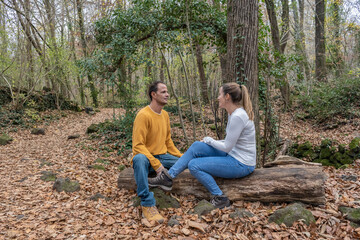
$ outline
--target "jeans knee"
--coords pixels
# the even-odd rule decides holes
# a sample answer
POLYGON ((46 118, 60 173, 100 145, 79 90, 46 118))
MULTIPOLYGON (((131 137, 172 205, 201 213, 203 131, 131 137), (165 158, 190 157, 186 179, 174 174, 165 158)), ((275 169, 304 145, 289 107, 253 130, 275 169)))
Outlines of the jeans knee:
POLYGON ((134 156, 133 161, 133 168, 135 169, 137 167, 143 167, 148 168, 148 167, 150 163, 147 157, 143 154, 138 154, 134 156))
POLYGON ((192 175, 197 172, 198 172, 199 168, 198 170, 198 166, 195 162, 194 164, 194 161, 190 161, 188 164, 188 168, 190 172, 192 175))
POLYGON ((203 149, 205 145, 206 146, 207 144, 206 143, 198 141, 195 141, 191 146, 190 148, 194 151, 196 152, 203 149))

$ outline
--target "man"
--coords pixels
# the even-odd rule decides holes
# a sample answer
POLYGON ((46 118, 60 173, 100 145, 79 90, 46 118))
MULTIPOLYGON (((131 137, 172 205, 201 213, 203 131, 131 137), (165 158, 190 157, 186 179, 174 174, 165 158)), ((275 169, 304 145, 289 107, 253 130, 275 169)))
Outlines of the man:
MULTIPOLYGON (((134 121, 132 141, 133 147, 133 162, 134 174, 137 186, 137 193, 141 200, 141 206, 144 217, 150 221, 154 220, 161 223, 165 220, 159 213, 155 205, 155 199, 153 193, 149 191, 148 178, 149 172, 156 170, 157 175, 161 174, 165 168, 170 168, 177 160, 181 155, 180 151, 175 146, 171 138, 170 127, 170 122, 168 113, 162 109, 167 103, 169 95, 166 85, 160 81, 156 81, 149 86, 148 94, 150 98, 150 104, 139 111, 134 121)), ((165 190, 172 190, 170 185, 167 189, 165 185, 165 190)))

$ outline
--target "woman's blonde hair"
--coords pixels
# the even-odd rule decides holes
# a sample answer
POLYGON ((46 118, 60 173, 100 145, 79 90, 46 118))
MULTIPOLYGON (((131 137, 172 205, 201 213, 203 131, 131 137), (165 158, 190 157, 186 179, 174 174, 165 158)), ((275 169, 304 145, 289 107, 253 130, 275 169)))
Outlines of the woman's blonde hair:
POLYGON ((246 112, 248 115, 249 119, 253 121, 254 119, 254 115, 252 105, 252 103, 247 89, 246 86, 237 84, 237 83, 232 82, 230 83, 226 83, 222 85, 222 90, 224 94, 224 96, 228 93, 230 97, 234 104, 238 104, 243 107, 246 112))

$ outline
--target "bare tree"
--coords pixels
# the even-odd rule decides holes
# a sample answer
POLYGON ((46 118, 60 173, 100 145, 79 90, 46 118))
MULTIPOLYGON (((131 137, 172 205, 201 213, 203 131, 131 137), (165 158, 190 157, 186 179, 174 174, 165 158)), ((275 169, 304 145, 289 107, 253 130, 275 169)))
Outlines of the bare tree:
POLYGON ((317 80, 320 81, 326 81, 326 65, 325 44, 325 0, 316 0, 315 3, 315 53, 316 57, 315 62, 315 75, 317 80))
POLYGON ((288 39, 289 21, 289 5, 288 0, 282 0, 282 28, 280 33, 278 22, 276 15, 275 5, 273 0, 265 0, 271 28, 272 41, 275 49, 278 53, 275 57, 280 69, 282 69, 281 77, 278 81, 280 88, 281 93, 286 107, 290 106, 290 87, 287 79, 284 62, 281 58, 285 51, 288 39))

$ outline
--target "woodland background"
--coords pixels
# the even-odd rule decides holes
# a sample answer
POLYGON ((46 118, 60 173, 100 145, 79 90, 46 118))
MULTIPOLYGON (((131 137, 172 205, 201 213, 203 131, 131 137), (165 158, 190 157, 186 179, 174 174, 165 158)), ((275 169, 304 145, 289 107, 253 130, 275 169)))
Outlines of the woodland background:
POLYGON ((58 1, 54 0, 34 1, 0 0, 0 37, 1 41, 0 82, 4 104, 10 102, 13 110, 36 105, 33 95, 49 92, 53 95, 54 108, 66 108, 65 99, 70 99, 82 106, 108 106, 125 108, 130 124, 136 110, 147 103, 146 87, 149 82, 160 79, 168 84, 177 109, 173 106, 173 112, 182 116, 181 105, 191 114, 193 131, 190 137, 184 130, 184 140, 188 143, 196 138, 196 128, 201 126, 205 132, 204 108, 211 109, 218 137, 222 137, 225 115, 217 110, 216 98, 219 86, 225 82, 237 81, 248 86, 255 109, 260 165, 275 153, 276 146, 279 142, 280 111, 294 111, 301 108, 296 117, 322 124, 340 116, 349 119, 359 116, 360 58, 359 1, 318 0, 314 1, 290 0, 275 1, 271 0, 261 1, 157 1, 153 0, 139 1, 58 1))
POLYGON ((340 206, 359 208, 358 182, 360 147, 360 0, 280 0, 249 1, 245 0, 192 0, 96 1, 74 0, 0 0, 0 136, 7 145, 0 148, 0 176, 2 180, 0 210, 0 238, 33 239, 51 238, 66 239, 157 238, 162 237, 207 238, 214 235, 221 239, 257 239, 340 238, 354 239, 359 238, 360 228, 349 221, 339 210, 340 206), (116 188, 117 175, 126 167, 130 167, 132 124, 137 111, 148 103, 146 85, 156 79, 167 83, 171 98, 165 109, 170 113, 174 143, 183 152, 193 142, 207 135, 223 139, 227 115, 218 109, 216 99, 219 87, 226 82, 236 82, 247 85, 254 106, 258 148, 258 168, 274 160, 283 146, 288 146, 287 154, 309 161, 321 163, 328 178, 325 185, 326 205, 319 207, 308 206, 315 217, 317 223, 309 226, 300 221, 291 227, 268 224, 266 220, 274 211, 286 205, 281 203, 266 205, 259 202, 235 202, 233 206, 244 208, 256 215, 245 220, 232 220, 229 216, 235 209, 216 211, 200 218, 187 214, 199 201, 192 196, 178 196, 182 208, 161 211, 168 219, 174 214, 181 216, 180 227, 159 226, 155 228, 141 222, 141 215, 131 200, 137 193, 116 188), (51 190, 50 183, 39 178, 39 170, 54 171, 58 177, 69 177, 80 182, 81 190, 77 193, 60 193, 51 190), (199 228, 189 227, 189 220, 204 224, 206 233, 199 228), (100 192, 105 199, 93 203, 88 199, 100 192), (45 129, 44 136, 29 134, 39 127, 45 129))

